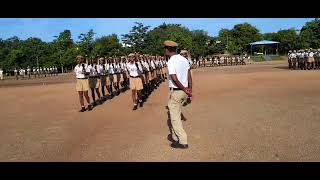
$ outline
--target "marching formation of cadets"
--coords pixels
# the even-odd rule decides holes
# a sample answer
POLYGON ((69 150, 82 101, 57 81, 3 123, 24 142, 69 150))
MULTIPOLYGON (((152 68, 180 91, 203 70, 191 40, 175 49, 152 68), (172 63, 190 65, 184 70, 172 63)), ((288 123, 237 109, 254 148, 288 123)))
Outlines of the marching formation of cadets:
MULTIPOLYGON (((19 77, 27 78, 28 76, 29 80, 33 75, 35 77, 33 78, 39 77, 56 76, 58 75, 58 71, 57 67, 53 66, 54 67, 40 67, 36 68, 36 67, 31 68, 27 67, 26 69, 15 69, 13 70, 15 78, 16 78, 18 81, 19 77)), ((4 78, 4 72, 0 67, 0 79, 3 80, 4 78)))
POLYGON ((288 65, 289 69, 293 69, 294 70, 299 69, 304 70, 309 69, 307 70, 316 69, 320 69, 320 49, 306 49, 302 50, 290 50, 288 54, 288 65))
POLYGON ((166 67, 166 62, 165 58, 160 56, 142 55, 136 53, 132 53, 127 56, 111 58, 102 58, 90 60, 86 60, 83 56, 76 56, 77 64, 74 70, 77 80, 76 87, 79 97, 81 108, 80 112, 91 111, 93 107, 101 104, 108 99, 111 99, 130 88, 132 90, 133 110, 135 110, 139 107, 143 107, 143 104, 149 96, 161 83, 165 81, 167 72, 166 67), (84 96, 88 104, 87 108, 85 108, 84 101, 84 96), (88 94, 90 88, 92 103, 88 94))
POLYGON ((245 65, 246 63, 245 61, 250 59, 251 58, 245 55, 243 56, 214 56, 200 57, 197 59, 195 59, 191 62, 197 67, 206 67, 207 65, 207 63, 209 67, 220 66, 226 66, 231 65, 229 66, 238 65, 245 65), (209 62, 209 65, 208 63, 209 62))

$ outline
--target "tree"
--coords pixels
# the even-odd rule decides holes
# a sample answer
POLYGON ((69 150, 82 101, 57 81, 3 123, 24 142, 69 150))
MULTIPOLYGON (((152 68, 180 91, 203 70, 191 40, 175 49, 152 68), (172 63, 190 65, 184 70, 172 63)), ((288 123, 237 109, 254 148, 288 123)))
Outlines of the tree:
POLYGON ((277 41, 278 40, 278 36, 277 32, 273 32, 271 33, 266 33, 262 35, 263 39, 266 40, 277 41))
POLYGON ((140 52, 144 52, 146 45, 145 43, 146 35, 150 26, 145 26, 141 23, 137 22, 135 22, 136 25, 132 27, 132 29, 129 34, 122 35, 122 42, 123 40, 124 44, 129 45, 132 47, 133 51, 140 52))
POLYGON ((83 34, 83 33, 78 36, 78 37, 80 40, 78 43, 77 41, 79 49, 79 53, 84 56, 87 55, 89 57, 90 57, 92 49, 93 49, 93 45, 94 39, 93 39, 95 32, 94 34, 93 29, 92 29, 87 33, 83 34))
POLYGON ((44 62, 44 57, 47 56, 46 50, 46 46, 47 44, 40 39, 38 38, 28 38, 28 39, 22 42, 22 49, 25 55, 26 59, 25 58, 26 65, 31 67, 38 66, 42 66, 44 62))
POLYGON ((181 49, 186 49, 191 50, 192 48, 192 34, 187 28, 183 27, 179 24, 165 24, 165 23, 155 28, 147 33, 146 42, 145 52, 150 54, 163 55, 164 53, 163 42, 167 40, 171 40, 177 42, 178 44, 178 48, 181 49))
POLYGON ((52 58, 54 63, 52 64, 56 64, 58 65, 62 68, 62 72, 64 72, 64 67, 68 66, 71 63, 67 62, 71 60, 69 59, 65 59, 67 56, 64 54, 68 52, 70 48, 73 48, 74 44, 72 39, 70 30, 65 30, 58 35, 60 36, 55 36, 56 38, 51 45, 52 48, 54 48, 54 51, 50 58, 52 58))
POLYGON ((232 40, 232 48, 233 46, 232 52, 235 53, 241 53, 249 50, 249 48, 248 44, 255 41, 262 40, 262 36, 257 28, 253 26, 248 23, 242 23, 244 24, 239 24, 235 25, 231 31, 232 37, 231 42, 232 40))
POLYGON ((16 69, 21 68, 22 64, 23 66, 24 58, 23 51, 20 49, 11 49, 7 56, 6 57, 6 58, 3 64, 1 65, 5 68, 3 69, 8 69, 9 71, 9 69, 18 68, 16 69))
POLYGON ((208 35, 206 31, 202 30, 195 30, 191 32, 192 34, 192 45, 191 54, 195 57, 203 56, 208 54, 209 48, 210 43, 211 45, 211 40, 208 35))
POLYGON ((287 54, 289 50, 292 50, 297 48, 297 44, 298 36, 296 33, 295 29, 288 29, 286 30, 282 30, 278 31, 275 40, 279 42, 280 42, 279 48, 279 52, 282 54, 287 54))
POLYGON ((92 54, 95 56, 99 55, 100 56, 109 56, 119 55, 121 50, 122 46, 119 42, 119 40, 116 34, 111 34, 113 35, 105 36, 104 36, 95 40, 95 42, 93 46, 93 49, 92 54))
POLYGON ((220 41, 218 37, 209 37, 210 42, 208 48, 208 55, 218 54, 223 53, 226 49, 226 44, 224 42, 220 41))
POLYGON ((225 45, 224 47, 224 51, 228 51, 229 43, 232 39, 232 31, 224 28, 225 29, 221 29, 219 32, 218 38, 217 38, 219 42, 220 40, 221 44, 221 45, 225 45))
POLYGON ((320 46, 320 19, 318 18, 317 18, 310 22, 307 22, 302 28, 300 33, 300 37, 301 45, 299 45, 303 48, 319 48, 320 46))
POLYGON ((75 46, 72 47, 67 49, 67 50, 63 55, 61 59, 60 64, 63 66, 61 67, 65 67, 69 68, 73 66, 76 62, 75 63, 75 59, 77 55, 77 50, 75 46))

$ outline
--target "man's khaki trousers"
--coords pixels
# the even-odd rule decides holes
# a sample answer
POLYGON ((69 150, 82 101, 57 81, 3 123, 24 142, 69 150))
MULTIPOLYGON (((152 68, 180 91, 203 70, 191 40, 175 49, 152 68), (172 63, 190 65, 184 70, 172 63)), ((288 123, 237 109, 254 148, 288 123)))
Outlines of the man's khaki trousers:
POLYGON ((181 119, 181 110, 182 106, 186 101, 188 96, 187 95, 184 91, 180 90, 171 90, 169 95, 168 106, 170 114, 171 122, 172 128, 171 126, 172 136, 173 140, 178 141, 179 141, 180 144, 187 144, 187 135, 183 127, 181 119))

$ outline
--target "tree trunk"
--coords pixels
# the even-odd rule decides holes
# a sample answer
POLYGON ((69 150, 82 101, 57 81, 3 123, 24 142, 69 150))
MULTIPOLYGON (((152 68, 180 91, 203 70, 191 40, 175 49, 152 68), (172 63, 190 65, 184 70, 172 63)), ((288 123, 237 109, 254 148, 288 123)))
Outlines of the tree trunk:
POLYGON ((64 69, 62 65, 62 73, 64 73, 64 69))

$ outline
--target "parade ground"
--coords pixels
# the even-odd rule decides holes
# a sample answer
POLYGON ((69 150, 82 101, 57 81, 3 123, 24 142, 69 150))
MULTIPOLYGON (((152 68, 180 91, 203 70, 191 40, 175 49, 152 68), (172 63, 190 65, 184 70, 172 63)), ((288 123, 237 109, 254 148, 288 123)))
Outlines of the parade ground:
POLYGON ((168 90, 167 81, 163 83, 150 96, 144 107, 132 112, 131 92, 127 91, 88 112, 79 113, 80 106, 77 93, 75 89, 75 78, 73 74, 65 74, 54 77, 27 80, 6 80, 0 82, 0 161, 105 161, 109 162, 119 161, 123 162, 132 161, 163 161, 167 162, 186 161, 260 161, 320 161, 320 70, 303 71, 299 70, 288 70, 286 61, 271 61, 239 66, 211 67, 193 69, 193 90, 194 98, 191 104, 183 108, 183 113, 186 119, 183 123, 188 136, 189 149, 172 149, 167 138, 169 131, 167 124, 168 117, 166 108, 168 96, 168 90))

